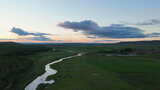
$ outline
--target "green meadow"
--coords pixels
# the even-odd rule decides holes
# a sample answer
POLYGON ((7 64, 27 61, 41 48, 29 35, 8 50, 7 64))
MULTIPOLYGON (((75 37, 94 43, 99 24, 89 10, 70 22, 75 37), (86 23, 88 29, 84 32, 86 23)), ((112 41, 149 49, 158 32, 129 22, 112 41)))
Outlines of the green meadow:
POLYGON ((61 90, 159 90, 160 88, 159 84, 160 82, 160 77, 159 79, 160 73, 160 68, 159 55, 138 56, 106 56, 96 55, 92 54, 94 55, 86 55, 72 59, 67 60, 63 62, 56 64, 52 66, 53 68, 58 70, 60 72, 59 73, 53 76, 49 77, 49 79, 55 79, 56 83, 53 85, 43 86, 46 88, 43 90, 54 90, 52 89, 61 90))

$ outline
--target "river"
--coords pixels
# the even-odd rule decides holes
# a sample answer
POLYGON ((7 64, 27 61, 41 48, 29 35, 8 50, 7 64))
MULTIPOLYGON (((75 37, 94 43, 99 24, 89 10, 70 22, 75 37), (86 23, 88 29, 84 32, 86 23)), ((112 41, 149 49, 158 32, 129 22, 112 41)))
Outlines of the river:
POLYGON ((80 56, 83 54, 81 53, 80 53, 76 55, 63 58, 60 59, 52 62, 46 65, 45 66, 45 73, 39 76, 25 87, 25 90, 36 90, 39 85, 42 84, 52 84, 56 82, 53 80, 46 81, 48 80, 46 80, 48 76, 56 74, 58 71, 54 69, 51 68, 50 65, 61 62, 62 61, 66 59, 69 59, 75 57, 80 56))

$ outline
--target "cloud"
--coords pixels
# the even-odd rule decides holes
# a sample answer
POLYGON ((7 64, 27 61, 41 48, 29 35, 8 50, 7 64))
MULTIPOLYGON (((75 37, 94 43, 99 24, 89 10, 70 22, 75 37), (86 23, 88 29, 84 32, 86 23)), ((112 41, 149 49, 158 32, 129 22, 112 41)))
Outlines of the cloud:
POLYGON ((42 33, 36 32, 37 33, 27 32, 27 31, 20 28, 17 28, 13 27, 10 32, 12 32, 20 36, 24 36, 29 35, 37 36, 50 35, 46 33, 42 33))
POLYGON ((16 27, 12 28, 10 32, 14 33, 20 36, 24 36, 23 38, 19 38, 16 40, 28 40, 41 41, 54 41, 45 35, 51 35, 47 33, 42 33, 38 32, 34 33, 33 32, 29 32, 20 28, 14 28, 16 27), (25 37, 25 36, 29 36, 27 35, 32 35, 32 37, 25 37))
POLYGON ((94 36, 87 36, 87 38, 97 39, 96 38, 98 37, 94 36))
POLYGON ((38 37, 33 37, 23 38, 24 40, 28 40, 41 41, 53 41, 53 40, 45 36, 36 36, 38 37))
POLYGON ((152 34, 148 34, 148 37, 160 37, 160 33, 150 33, 152 34))
POLYGON ((160 25, 160 20, 156 19, 151 19, 151 20, 140 22, 135 23, 131 23, 125 22, 125 24, 132 25, 145 26, 156 25, 160 25))
POLYGON ((83 20, 85 21, 76 22, 72 22, 68 21, 61 23, 58 24, 58 26, 68 29, 71 29, 75 31, 75 32, 80 31, 84 34, 89 36, 92 35, 96 37, 109 38, 144 38, 149 36, 145 35, 143 30, 139 29, 140 28, 126 26, 122 24, 112 24, 109 26, 99 26, 96 22, 89 20, 83 20))
POLYGON ((13 40, 15 39, 4 38, 0 38, 0 40, 13 40))
POLYGON ((33 37, 26 37, 14 39, 7 39, 9 38, 0 39, 1 40, 27 40, 40 41, 56 41, 54 40, 53 40, 45 36, 35 36, 33 37))
POLYGON ((94 40, 95 43, 102 43, 100 42, 104 43, 102 42, 112 43, 116 43, 121 41, 117 40, 94 40))

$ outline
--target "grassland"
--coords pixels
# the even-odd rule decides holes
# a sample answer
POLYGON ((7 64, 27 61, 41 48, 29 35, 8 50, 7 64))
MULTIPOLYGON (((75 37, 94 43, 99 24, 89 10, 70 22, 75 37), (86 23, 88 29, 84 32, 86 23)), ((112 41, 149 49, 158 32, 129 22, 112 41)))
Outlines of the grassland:
POLYGON ((65 60, 65 61, 52 65, 52 69, 53 68, 59 71, 56 75, 48 77, 48 79, 52 79, 56 80, 56 83, 51 85, 40 85, 37 90, 160 90, 159 82, 160 84, 160 60, 159 62, 160 55, 159 51, 160 47, 159 45, 119 45, 85 46, 70 46, 38 45, 31 45, 9 44, 1 44, 0 50, 4 52, 0 52, 0 86, 1 90, 24 90, 24 87, 38 76, 44 72, 44 66, 48 63, 63 57, 69 56, 81 52, 88 52, 83 56, 65 60), (108 54, 112 54, 109 57, 108 54), (120 54, 123 56, 118 56, 120 54))

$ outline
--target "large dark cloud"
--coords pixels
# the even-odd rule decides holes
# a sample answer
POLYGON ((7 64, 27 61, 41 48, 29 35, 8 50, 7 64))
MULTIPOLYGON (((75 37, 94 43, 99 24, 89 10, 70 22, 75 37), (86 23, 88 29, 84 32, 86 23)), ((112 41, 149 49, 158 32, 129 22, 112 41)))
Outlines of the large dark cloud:
POLYGON ((158 19, 151 19, 151 20, 140 22, 135 23, 123 22, 126 24, 132 25, 145 26, 156 25, 160 25, 160 20, 158 19))
POLYGON ((75 31, 80 31, 85 34, 88 35, 92 35, 96 37, 112 38, 144 38, 149 36, 147 35, 145 35, 143 30, 139 29, 140 28, 125 26, 121 24, 113 24, 109 26, 99 26, 96 22, 89 20, 83 20, 85 21, 76 22, 72 22, 68 21, 61 23, 58 24, 58 26, 68 29, 71 29, 75 31))
POLYGON ((37 36, 50 35, 46 33, 41 33, 37 32, 35 33, 31 32, 27 32, 27 31, 20 28, 15 28, 15 27, 11 29, 11 32, 18 34, 17 35, 23 36, 30 35, 37 36))

